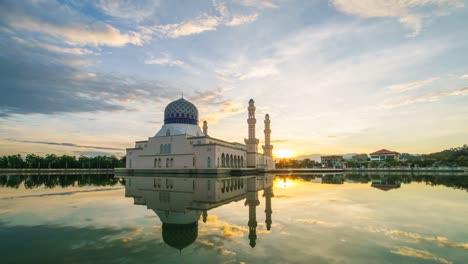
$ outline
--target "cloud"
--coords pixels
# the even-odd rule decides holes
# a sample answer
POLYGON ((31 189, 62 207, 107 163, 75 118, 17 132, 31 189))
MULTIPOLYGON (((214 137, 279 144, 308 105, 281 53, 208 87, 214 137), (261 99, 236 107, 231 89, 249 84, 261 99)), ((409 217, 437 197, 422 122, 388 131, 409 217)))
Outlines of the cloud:
POLYGON ((112 111, 129 111, 130 103, 134 101, 145 102, 163 100, 173 97, 177 89, 168 84, 164 84, 155 80, 147 80, 137 77, 123 74, 90 72, 79 69, 83 65, 74 65, 70 63, 75 61, 56 53, 41 53, 26 46, 19 46, 14 44, 14 40, 8 40, 0 58, 0 74, 3 84, 0 88, 0 116, 4 117, 16 114, 31 114, 35 113, 42 114, 112 111))
POLYGON ((11 38, 13 39, 20 44, 26 45, 30 47, 35 47, 47 50, 53 52, 69 54, 76 55, 83 55, 94 54, 94 52, 90 50, 85 48, 75 47, 62 47, 54 45, 39 42, 34 40, 30 40, 28 41, 24 39, 16 37, 11 38))
POLYGON ((383 108, 393 108, 420 103, 434 102, 444 98, 447 97, 468 95, 468 87, 464 87, 464 88, 454 90, 444 91, 435 92, 426 94, 421 96, 417 96, 398 101, 394 102, 391 102, 383 105, 383 108))
POLYGON ((235 0, 234 2, 240 5, 252 7, 261 8, 271 9, 274 8, 278 8, 277 3, 276 5, 273 1, 267 0, 235 0))
POLYGON ((208 113, 203 116, 200 116, 200 120, 205 120, 209 123, 215 123, 230 116, 237 114, 242 111, 242 105, 233 102, 225 96, 224 90, 219 88, 215 90, 199 91, 195 91, 193 96, 189 98, 191 102, 198 106, 200 113, 208 113))
POLYGON ((448 264, 452 263, 452 262, 445 259, 437 256, 427 251, 423 250, 418 250, 413 248, 407 247, 403 247, 396 250, 392 250, 391 253, 403 256, 415 258, 428 260, 432 260, 443 264, 448 264))
POLYGON ((127 19, 132 20, 136 22, 140 22, 154 15, 155 11, 159 8, 160 2, 159 0, 141 0, 137 1, 127 0, 98 0, 95 4, 99 9, 107 15, 121 19, 127 19))
POLYGON ((273 143, 284 143, 289 142, 289 140, 275 139, 270 141, 273 143))
POLYGON ((197 34, 208 31, 215 31, 220 25, 229 26, 239 26, 245 24, 251 23, 258 18, 258 14, 244 15, 232 15, 225 2, 221 1, 214 1, 213 3, 217 14, 215 15, 203 14, 193 19, 189 19, 178 23, 160 25, 144 28, 143 31, 150 32, 162 38, 177 38, 197 34))
POLYGON ((162 53, 160 57, 156 57, 152 56, 144 61, 145 64, 153 64, 165 66, 169 66, 171 67, 176 66, 180 67, 184 65, 185 63, 182 61, 172 58, 169 54, 165 53, 162 53))
POLYGON ((404 231, 403 230, 368 227, 368 231, 374 233, 382 233, 387 236, 393 239, 400 239, 418 242, 419 243, 432 243, 437 245, 441 247, 448 247, 455 248, 468 249, 468 243, 452 241, 445 237, 441 236, 426 237, 421 235, 417 233, 404 231))
POLYGON ((230 21, 225 23, 226 26, 239 26, 241 25, 250 23, 256 20, 258 20, 257 19, 259 15, 257 14, 252 14, 254 15, 237 16, 233 17, 230 21))
POLYGON ((398 21, 413 31, 408 36, 414 37, 421 32, 423 25, 423 19, 436 15, 450 14, 447 12, 454 8, 460 8, 464 6, 463 3, 457 0, 405 0, 401 1, 397 0, 330 0, 337 10, 347 14, 368 18, 377 17, 393 17, 398 19, 398 21), (437 12, 422 11, 425 9, 431 9, 429 8, 436 9, 437 12))
POLYGON ((468 79, 468 74, 463 74, 465 75, 460 76, 461 79, 468 79))
POLYGON ((220 22, 218 17, 203 15, 195 19, 189 20, 176 24, 168 24, 156 26, 152 27, 152 30, 158 35, 162 37, 177 38, 190 35, 197 34, 207 31, 212 31, 216 29, 220 22))
POLYGON ((6 23, 9 28, 18 31, 30 32, 43 35, 50 38, 51 37, 59 41, 62 41, 69 45, 86 46, 84 45, 97 46, 105 46, 120 47, 128 44, 141 45, 148 39, 139 32, 131 31, 124 33, 118 29, 109 24, 89 18, 64 5, 62 5, 54 1, 41 1, 28 5, 23 5, 19 2, 15 1, 6 1, 0 12, 1 19, 6 23))
MULTIPOLYGON (((74 151, 75 154, 82 156, 92 157, 101 156, 113 156, 117 154, 115 153, 109 152, 91 151, 74 151)), ((125 155, 125 153, 123 152, 119 154, 121 155, 125 155)))
POLYGON ((417 89, 430 84, 439 79, 439 77, 435 77, 429 79, 411 82, 398 84, 395 84, 387 87, 387 89, 393 92, 403 92, 417 89))
POLYGON ((102 150, 117 150, 121 151, 124 149, 118 148, 106 147, 96 146, 80 145, 72 143, 55 142, 39 141, 22 140, 14 139, 6 139, 9 141, 22 143, 39 144, 49 145, 60 146, 70 147, 79 148, 84 148, 102 150))

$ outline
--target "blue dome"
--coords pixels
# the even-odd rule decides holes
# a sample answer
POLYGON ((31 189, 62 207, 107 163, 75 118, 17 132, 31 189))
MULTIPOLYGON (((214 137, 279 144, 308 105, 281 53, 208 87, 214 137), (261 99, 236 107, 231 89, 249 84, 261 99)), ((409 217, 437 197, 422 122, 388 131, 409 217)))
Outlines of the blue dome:
POLYGON ((182 98, 168 104, 164 112, 164 124, 171 124, 176 123, 189 124, 198 125, 198 110, 195 105, 186 100, 182 98))

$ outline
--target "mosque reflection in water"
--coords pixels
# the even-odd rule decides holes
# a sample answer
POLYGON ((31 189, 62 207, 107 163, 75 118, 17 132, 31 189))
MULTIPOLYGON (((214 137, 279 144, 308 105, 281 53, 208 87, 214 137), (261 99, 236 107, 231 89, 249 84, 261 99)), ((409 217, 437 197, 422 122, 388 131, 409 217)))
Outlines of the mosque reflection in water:
POLYGON ((173 177, 127 177, 125 183, 125 196, 134 198, 134 204, 145 206, 155 212, 162 222, 162 236, 165 243, 174 248, 181 250, 192 244, 198 237, 198 221, 202 215, 203 222, 207 222, 208 211, 231 202, 245 199, 245 204, 248 208, 249 245, 255 248, 257 236, 256 231, 257 224, 256 207, 260 204, 258 193, 262 189, 265 201, 266 227, 270 231, 272 222, 272 212, 271 199, 273 195, 273 175, 266 175, 262 176, 251 176, 216 178, 200 177, 195 178, 173 177))

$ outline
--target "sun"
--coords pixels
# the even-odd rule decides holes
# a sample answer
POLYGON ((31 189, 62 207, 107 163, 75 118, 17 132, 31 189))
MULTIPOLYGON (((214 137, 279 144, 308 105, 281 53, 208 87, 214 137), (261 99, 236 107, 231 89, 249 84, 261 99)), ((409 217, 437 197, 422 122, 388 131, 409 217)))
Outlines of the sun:
POLYGON ((279 150, 275 150, 274 152, 274 156, 278 158, 290 158, 294 156, 295 152, 291 150, 287 149, 283 149, 279 150))

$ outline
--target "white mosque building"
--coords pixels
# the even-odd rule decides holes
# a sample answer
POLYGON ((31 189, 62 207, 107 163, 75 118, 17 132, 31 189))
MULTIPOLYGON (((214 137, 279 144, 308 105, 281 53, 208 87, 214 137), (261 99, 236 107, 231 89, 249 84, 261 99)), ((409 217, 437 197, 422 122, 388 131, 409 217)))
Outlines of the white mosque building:
POLYGON ((139 170, 189 170, 228 169, 254 168, 267 170, 275 168, 275 163, 272 157, 272 151, 273 147, 270 143, 270 116, 266 114, 264 122, 265 143, 262 154, 258 152, 259 139, 255 137, 256 128, 255 109, 255 102, 250 98, 248 109, 248 137, 244 140, 245 144, 230 142, 208 136, 208 126, 206 121, 203 122, 203 130, 198 125, 198 110, 196 106, 183 98, 181 98, 168 104, 164 112, 164 126, 153 136, 144 141, 136 141, 134 148, 126 149, 126 169, 139 170))

